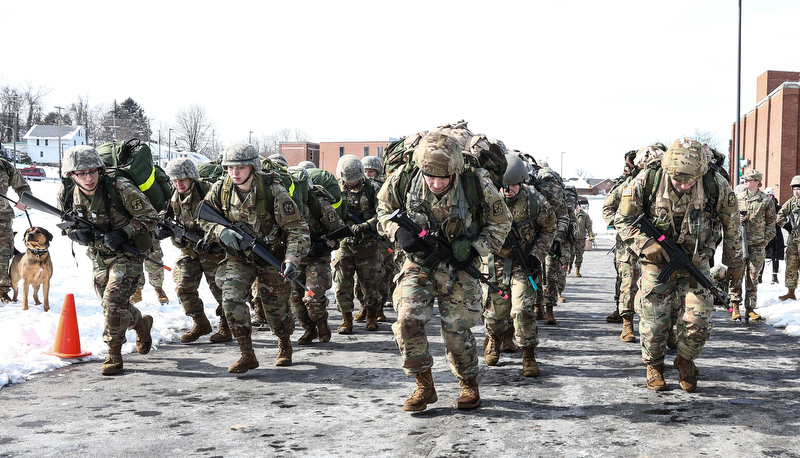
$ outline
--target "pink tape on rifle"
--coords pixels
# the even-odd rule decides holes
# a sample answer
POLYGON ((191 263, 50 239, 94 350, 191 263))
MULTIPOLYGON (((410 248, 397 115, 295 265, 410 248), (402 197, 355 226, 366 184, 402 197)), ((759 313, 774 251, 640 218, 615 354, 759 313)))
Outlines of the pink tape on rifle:
POLYGON ((419 237, 424 237, 427 233, 426 229, 422 229, 422 230, 419 235, 419 237))
POLYGON ((510 297, 502 291, 498 291, 498 293, 497 294, 501 296, 503 299, 507 299, 510 297))
POLYGON ((660 242, 663 242, 661 241, 665 240, 666 236, 662 234, 657 240, 660 242))

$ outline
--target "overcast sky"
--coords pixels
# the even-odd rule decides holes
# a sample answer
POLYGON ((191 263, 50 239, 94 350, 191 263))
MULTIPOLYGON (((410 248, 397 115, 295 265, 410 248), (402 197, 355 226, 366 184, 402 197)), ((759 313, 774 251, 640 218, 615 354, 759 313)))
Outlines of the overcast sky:
MULTIPOLYGON (((738 0, 606 1, 589 0, 531 1, 240 1, 210 2, 144 1, 130 2, 44 1, 4 5, 0 22, 5 40, 0 83, 21 86, 27 81, 52 89, 45 106, 68 105, 84 95, 93 106, 133 97, 153 121, 153 129, 173 123, 176 112, 191 104, 203 104, 214 124, 217 140, 226 144, 288 128, 305 131, 314 140, 385 140, 465 118, 474 132, 503 140, 509 147, 532 153, 559 171, 569 178, 581 167, 595 177, 615 177, 621 173, 624 152, 658 141, 669 143, 696 130, 714 132, 721 148, 726 150, 736 113, 738 0)), ((743 0, 742 115, 755 107, 756 78, 766 70, 800 71, 800 3, 796 0, 743 0)))

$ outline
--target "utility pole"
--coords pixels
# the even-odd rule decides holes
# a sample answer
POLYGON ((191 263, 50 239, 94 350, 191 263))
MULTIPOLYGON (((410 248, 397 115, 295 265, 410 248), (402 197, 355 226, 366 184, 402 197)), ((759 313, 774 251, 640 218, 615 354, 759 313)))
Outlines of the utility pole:
POLYGON ((159 129, 158 132, 158 151, 159 165, 162 165, 163 161, 163 158, 162 153, 160 149, 161 145, 161 129, 159 129))
POLYGON ((740 183, 740 166, 742 157, 741 156, 741 117, 740 112, 741 100, 741 32, 742 10, 742 1, 739 0, 738 5, 739 9, 738 26, 738 53, 737 76, 737 107, 736 130, 736 141, 735 148, 734 163, 731 168, 730 173, 733 178, 733 185, 735 186, 740 183))
POLYGON ((63 176, 62 175, 62 143, 61 139, 62 135, 62 122, 61 111, 65 108, 58 106, 53 107, 58 109, 58 128, 59 132, 58 137, 58 155, 59 173, 59 177, 63 176))
POLYGON ((169 128, 168 135, 168 156, 167 161, 171 160, 171 133, 173 129, 171 128, 169 128))
POLYGON ((15 93, 10 96, 10 98, 13 99, 14 111, 14 120, 13 143, 13 150, 12 154, 14 158, 13 161, 15 168, 17 164, 17 153, 16 146, 18 134, 18 95, 15 93))
POLYGON ((252 134, 254 133, 253 131, 249 131, 248 139, 248 143, 251 144, 252 144, 252 134))

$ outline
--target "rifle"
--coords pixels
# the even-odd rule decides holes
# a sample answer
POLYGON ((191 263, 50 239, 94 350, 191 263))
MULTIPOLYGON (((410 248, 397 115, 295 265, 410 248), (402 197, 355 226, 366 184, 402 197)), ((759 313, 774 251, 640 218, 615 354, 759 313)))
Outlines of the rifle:
MULTIPOLYGON (((81 229, 89 229, 96 239, 103 238, 107 232, 98 228, 88 220, 78 217, 72 213, 66 213, 54 207, 24 191, 18 200, 27 207, 33 208, 59 217, 64 222, 57 224, 57 227, 62 230, 74 228, 81 229)), ((143 258, 159 266, 170 272, 171 268, 156 260, 146 255, 143 251, 128 243, 123 243, 120 248, 134 256, 143 258)))
MULTIPOLYGON (((174 217, 166 217, 159 223, 168 228, 177 240, 185 239, 195 244, 195 247, 203 241, 203 237, 191 231, 186 229, 186 227, 178 222, 174 217)), ((210 250, 214 254, 221 254, 223 250, 215 245, 216 249, 210 250)))
MULTIPOLYGON (((253 231, 248 224, 241 222, 232 223, 212 207, 204 201, 197 206, 193 217, 221 225, 226 228, 234 231, 242 237, 239 248, 240 250, 244 251, 249 248, 256 255, 280 272, 282 272, 281 266, 281 262, 272 255, 265 246, 259 243, 258 237, 253 231)), ((296 278, 290 278, 305 291, 309 296, 313 297, 314 293, 307 288, 306 285, 296 278)))
MULTIPOLYGON (((398 210, 397 209, 386 219, 393 222, 417 235, 430 251, 429 259, 425 261, 425 265, 432 258, 438 262, 443 262, 448 263, 453 256, 452 247, 450 243, 439 234, 434 232, 428 232, 398 210)), ((508 295, 498 288, 500 287, 488 280, 488 275, 482 273, 471 265, 462 270, 467 274, 485 284, 491 291, 496 293, 505 299, 508 299, 508 295)))
POLYGON ((345 224, 341 227, 321 236, 316 240, 329 241, 335 241, 347 237, 351 237, 356 235, 352 230, 350 226, 345 224))
MULTIPOLYGON (((388 246, 382 239, 378 234, 373 231, 368 229, 367 232, 370 236, 376 240, 388 250, 388 252, 393 253, 393 249, 388 246)), ((353 220, 357 224, 362 224, 363 220, 348 210, 348 217, 353 220)))
MULTIPOLYGON (((749 259, 749 248, 747 240, 746 226, 742 221, 741 227, 742 241, 743 255, 743 259, 749 259)), ((745 210, 739 210, 740 216, 747 217, 749 211, 745 210)))
POLYGON ((657 278, 660 283, 666 283, 673 272, 679 269, 686 269, 691 276, 701 284, 705 288, 709 290, 715 298, 723 304, 727 306, 729 302, 727 293, 714 285, 714 283, 710 280, 693 264, 689 258, 677 244, 674 238, 668 238, 660 232, 645 214, 641 214, 631 225, 657 241, 661 247, 669 257, 669 262, 661 270, 657 278))
POLYGON ((525 257, 520 247, 514 231, 516 230, 516 224, 512 224, 512 230, 508 234, 506 240, 511 248, 515 258, 522 268, 526 275, 534 290, 538 290, 538 287, 533 278, 533 274, 526 262, 525 257))

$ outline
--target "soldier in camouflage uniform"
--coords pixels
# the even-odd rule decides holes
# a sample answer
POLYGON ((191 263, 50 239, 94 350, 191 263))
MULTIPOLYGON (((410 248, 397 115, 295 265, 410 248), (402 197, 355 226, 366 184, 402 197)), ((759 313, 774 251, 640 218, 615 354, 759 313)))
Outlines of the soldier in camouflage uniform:
MULTIPOLYGON (((562 248, 561 255, 558 259, 558 269, 556 269, 557 295, 558 302, 566 303, 566 299, 562 296, 566 286, 566 276, 570 272, 569 267, 570 261, 576 250, 575 235, 577 224, 577 218, 574 210, 578 204, 578 195, 575 186, 565 186, 564 190, 565 206, 567 210, 569 219, 569 223, 565 240, 566 244, 562 248)), ((556 323, 547 323, 551 325, 556 323)))
POLYGON ((729 274, 742 276, 741 240, 738 236, 737 200, 727 181, 713 171, 706 176, 708 167, 707 146, 696 141, 683 138, 673 143, 662 158, 662 169, 648 169, 640 173, 629 187, 623 188, 615 224, 622 238, 641 259, 642 273, 636 307, 640 318, 639 327, 642 344, 642 357, 647 366, 647 388, 654 390, 666 390, 664 378, 664 361, 668 328, 671 326, 670 313, 676 297, 683 302, 684 312, 678 319, 678 354, 674 361, 682 390, 693 392, 697 384, 694 361, 700 354, 713 326, 710 320, 713 304, 711 292, 698 285, 685 269, 678 270, 665 284, 656 280, 667 259, 659 242, 630 225, 642 214, 649 218, 665 236, 676 238, 676 243, 695 264, 704 275, 709 276, 709 260, 716 246, 715 218, 723 229, 723 263, 729 266, 729 274), (716 188, 716 202, 712 197, 716 188))
POLYGON ((581 277, 580 268, 583 262, 583 258, 585 250, 586 239, 593 240, 595 235, 592 229, 592 221, 588 214, 583 210, 580 204, 574 207, 576 222, 574 234, 575 241, 574 250, 571 255, 568 266, 569 272, 574 262, 575 268, 575 277, 581 277))
POLYGON ((364 298, 363 302, 366 309, 366 331, 377 331, 379 327, 377 320, 379 310, 383 304, 380 300, 380 290, 379 283, 383 277, 383 247, 376 239, 369 235, 368 231, 375 231, 377 222, 377 194, 380 189, 379 185, 365 176, 363 164, 355 155, 345 155, 340 158, 337 167, 337 175, 342 193, 342 199, 346 201, 348 206, 348 215, 354 215, 359 219, 360 223, 349 216, 345 222, 351 226, 355 236, 346 238, 341 241, 333 262, 336 300, 338 309, 342 314, 342 323, 336 331, 341 334, 351 334, 353 329, 353 318, 355 277, 354 272, 358 276, 364 298))
POLYGON ((499 348, 508 328, 515 332, 518 341, 523 350, 523 376, 537 377, 540 371, 535 358, 535 349, 538 344, 538 329, 534 309, 535 290, 528 278, 528 273, 537 282, 543 263, 556 232, 556 220, 555 213, 545 198, 535 188, 523 184, 529 176, 521 159, 515 155, 506 154, 508 166, 503 178, 503 191, 506 204, 511 212, 513 220, 511 232, 515 237, 527 267, 527 272, 516 258, 507 239, 500 253, 489 255, 487 261, 488 274, 495 280, 501 290, 510 292, 507 299, 484 290, 484 321, 487 336, 484 354, 487 365, 494 366, 499 362, 499 348))
MULTIPOLYGON (((171 236, 172 243, 181 251, 175 263, 173 274, 178 299, 184 310, 186 315, 192 318, 194 323, 192 329, 180 337, 181 343, 195 342, 199 337, 212 332, 212 327, 206 315, 203 302, 198 293, 198 289, 204 276, 217 305, 215 312, 219 319, 219 331, 210 337, 211 342, 223 342, 233 340, 222 310, 222 293, 215 280, 215 272, 225 253, 217 243, 193 242, 184 237, 177 237, 169 227, 160 222, 155 226, 154 233, 160 240, 171 236)), ((202 239, 205 234, 194 216, 195 209, 203 200, 211 185, 201 179, 193 160, 186 158, 175 158, 167 164, 166 171, 175 189, 164 214, 164 218, 171 218, 185 230, 194 233, 202 239)))
MULTIPOLYGON (((150 285, 154 288, 160 304, 164 305, 169 303, 168 297, 163 289, 164 273, 164 269, 156 264, 151 262, 145 262, 143 267, 150 285)), ((153 239, 153 247, 145 254, 150 258, 163 263, 163 252, 158 239, 154 234, 150 234, 153 239)), ((131 299, 131 303, 135 304, 142 301, 142 289, 145 283, 145 275, 142 275, 137 285, 137 287, 131 299)))
POLYGON ((379 227, 382 234, 398 242, 407 256, 393 294, 393 303, 398 317, 392 328, 403 359, 403 370, 416 378, 417 387, 402 408, 407 411, 420 411, 438 400, 431 373, 433 362, 424 326, 432 318, 434 301, 438 300, 441 317, 441 329, 451 370, 460 380, 460 395, 457 401, 458 409, 471 409, 480 406, 480 397, 477 384, 478 364, 475 340, 471 328, 479 322, 481 309, 481 289, 478 281, 462 271, 469 266, 478 267, 480 258, 499 252, 511 227, 511 215, 502 197, 483 168, 465 173, 461 146, 455 137, 439 132, 432 132, 421 139, 413 154, 413 160, 418 168, 412 172, 403 165, 391 175, 379 194, 379 227), (453 262, 438 262, 418 235, 385 219, 396 210, 400 210, 428 231, 440 231, 453 245, 453 262), (480 186, 484 199, 480 202, 469 202, 466 196, 474 193, 465 191, 468 186, 480 186), (406 189, 399 189, 402 176, 408 177, 406 189))
POLYGON ((303 257, 298 268, 299 272, 298 278, 314 295, 307 294, 298 284, 292 284, 291 302, 292 312, 306 332, 297 340, 299 345, 309 345, 315 338, 324 343, 329 342, 331 338, 327 308, 329 301, 325 293, 332 287, 331 253, 339 244, 338 240, 326 239, 326 235, 345 226, 333 206, 333 197, 320 185, 314 185, 306 169, 299 167, 289 167, 290 172, 302 170, 306 175, 309 185, 309 198, 306 217, 311 237, 311 247, 309 253, 303 257))
MULTIPOLYGON (((11 281, 8 271, 10 262, 14 255, 14 236, 12 224, 14 216, 14 212, 7 199, 0 199, 0 244, 0 301, 10 304, 11 300, 8 293, 11 288, 11 281)), ((6 196, 9 187, 13 188, 18 196, 24 192, 31 193, 30 187, 17 168, 3 158, 0 158, 0 195, 6 196)), ((20 203, 15 203, 16 208, 25 211, 25 206, 20 203)))
MULTIPOLYGON (((760 273, 763 267, 766 255, 766 244, 775 237, 776 229, 775 223, 777 218, 774 204, 771 198, 759 189, 763 175, 760 171, 753 170, 742 175, 745 189, 737 195, 741 226, 746 233, 748 250, 744 264, 745 292, 745 322, 762 318, 753 311, 757 303, 757 292, 760 273)), ((730 284, 730 304, 733 322, 741 319, 740 308, 742 297, 742 277, 739 282, 730 284)))
POLYGON ((795 175, 790 182, 790 186, 792 191, 792 197, 787 200, 778 211, 776 225, 783 227, 788 224, 788 229, 789 235, 786 242, 785 269, 785 285, 789 291, 784 295, 778 297, 782 302, 789 299, 796 300, 795 292, 798 282, 798 271, 800 268, 800 175, 795 175))
POLYGON ((242 357, 227 369, 232 373, 244 373, 259 366, 252 347, 250 314, 246 301, 254 281, 258 280, 260 300, 272 333, 279 338, 279 352, 275 366, 287 366, 292 364, 291 334, 294 330, 294 319, 288 306, 291 289, 290 280, 296 276, 301 259, 308 251, 310 244, 309 229, 300 211, 277 177, 262 172, 262 163, 254 147, 245 143, 235 143, 225 150, 222 164, 227 170, 227 174, 213 185, 205 197, 204 201, 231 222, 244 222, 275 258, 282 261, 281 271, 264 262, 248 248, 244 253, 240 244, 241 236, 233 230, 208 221, 201 221, 201 226, 207 233, 206 240, 219 242, 227 252, 227 256, 216 272, 216 283, 222 290, 223 309, 231 332, 239 344, 242 357))
MULTIPOLYGON (((379 303, 384 305, 379 309, 377 321, 382 322, 388 321, 382 308, 392 308, 391 298, 394 284, 393 279, 397 272, 397 268, 394 253, 390 252, 384 248, 382 252, 384 262, 382 266, 384 274, 383 278, 379 282, 380 298, 379 303)), ((373 156, 364 156, 361 161, 365 169, 365 176, 377 183, 381 187, 385 181, 385 177, 383 174, 383 165, 380 158, 373 156)), ((361 285, 357 277, 355 288, 356 297, 362 305, 360 311, 354 318, 355 321, 364 321, 366 318, 366 310, 363 304, 363 298, 361 285)))
POLYGON ((96 239, 92 229, 74 228, 66 230, 66 235, 72 240, 88 247, 87 256, 92 260, 94 287, 103 307, 105 319, 103 339, 108 346, 108 354, 100 370, 103 375, 120 374, 124 368, 120 348, 126 341, 126 331, 133 328, 137 335, 136 347, 139 354, 146 354, 150 351, 152 340, 150 333, 153 323, 151 315, 144 315, 128 301, 143 273, 142 259, 131 255, 121 247, 128 243, 145 252, 152 243, 150 231, 157 221, 157 213, 149 201, 136 185, 127 179, 119 177, 113 180, 105 175, 106 167, 96 150, 88 145, 73 146, 66 151, 62 169, 63 177, 73 179, 76 186, 68 191, 62 184, 58 197, 59 205, 63 212, 72 212, 94 224, 96 228, 105 232, 104 237, 96 239))

